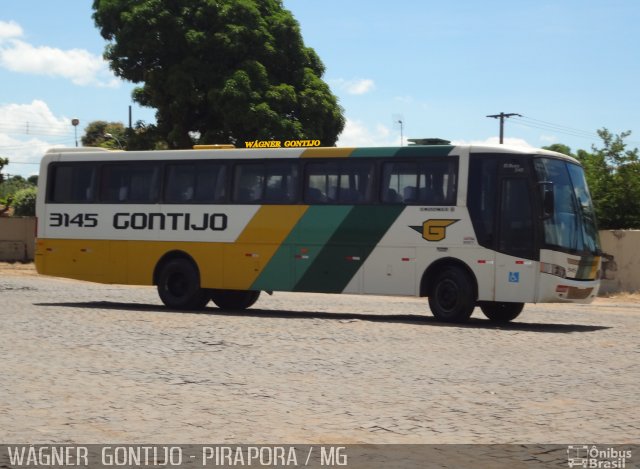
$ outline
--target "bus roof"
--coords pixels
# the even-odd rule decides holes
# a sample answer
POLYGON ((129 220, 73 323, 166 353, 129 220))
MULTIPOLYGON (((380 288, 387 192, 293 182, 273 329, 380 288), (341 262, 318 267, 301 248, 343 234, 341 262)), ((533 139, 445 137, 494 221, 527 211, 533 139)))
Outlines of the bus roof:
POLYGON ((528 154, 545 155, 577 162, 574 158, 556 152, 530 147, 502 145, 449 145, 414 145, 399 147, 325 147, 303 148, 254 148, 177 150, 131 151, 111 150, 98 147, 58 148, 53 148, 47 151, 42 161, 80 161, 93 159, 102 161, 123 160, 159 160, 192 159, 253 159, 286 158, 310 158, 385 157, 439 157, 457 154, 456 150, 460 152, 502 154, 528 154))

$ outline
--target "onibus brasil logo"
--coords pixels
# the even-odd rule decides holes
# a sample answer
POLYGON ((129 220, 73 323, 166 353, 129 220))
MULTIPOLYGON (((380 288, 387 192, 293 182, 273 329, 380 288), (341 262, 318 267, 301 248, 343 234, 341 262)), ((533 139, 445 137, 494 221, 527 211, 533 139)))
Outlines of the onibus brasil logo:
POLYGON ((631 459, 632 454, 631 450, 618 449, 610 447, 600 448, 595 445, 569 445, 567 448, 567 463, 569 468, 625 469, 627 460, 631 459))

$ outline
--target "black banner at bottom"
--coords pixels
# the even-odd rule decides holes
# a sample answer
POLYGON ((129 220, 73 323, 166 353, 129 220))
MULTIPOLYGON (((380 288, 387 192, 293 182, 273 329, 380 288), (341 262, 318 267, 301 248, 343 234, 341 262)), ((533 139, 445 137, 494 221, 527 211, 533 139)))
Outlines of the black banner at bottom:
POLYGON ((106 444, 102 445, 60 444, 2 444, 0 448, 0 468, 20 468, 24 467, 57 468, 75 467, 98 468, 218 468, 222 469, 243 468, 336 468, 367 469, 440 468, 471 469, 484 468, 501 469, 524 468, 528 469, 547 468, 624 469, 640 468, 640 445, 601 444, 531 445, 502 444, 490 445, 438 445, 416 444, 402 445, 392 444, 382 445, 360 444, 356 445, 322 444, 279 445, 267 444, 197 444, 106 444))

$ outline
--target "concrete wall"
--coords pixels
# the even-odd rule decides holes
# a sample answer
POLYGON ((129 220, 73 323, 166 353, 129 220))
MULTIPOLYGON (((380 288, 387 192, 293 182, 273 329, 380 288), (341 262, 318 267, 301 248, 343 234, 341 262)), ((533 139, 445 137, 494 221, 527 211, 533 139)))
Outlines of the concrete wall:
POLYGON ((24 261, 33 260, 35 248, 35 217, 0 217, 0 261, 24 261))
MULTIPOLYGON (((603 279, 600 293, 629 292, 640 291, 640 230, 609 230, 600 232, 602 247, 605 254, 603 261, 603 279)), ((0 217, 0 261, 22 261, 33 260, 34 256, 35 242, 34 236, 35 230, 35 217, 0 217)))
POLYGON ((600 232, 602 247, 605 254, 603 261, 603 280, 601 286, 601 293, 628 292, 633 292, 640 291, 640 230, 604 230, 600 232))

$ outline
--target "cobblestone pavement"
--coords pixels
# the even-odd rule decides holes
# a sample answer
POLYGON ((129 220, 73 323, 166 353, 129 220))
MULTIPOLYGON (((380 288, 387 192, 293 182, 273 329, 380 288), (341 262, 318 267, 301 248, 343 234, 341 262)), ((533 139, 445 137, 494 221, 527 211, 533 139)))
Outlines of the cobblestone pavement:
POLYGON ((599 299, 594 305, 528 305, 516 324, 494 327, 477 311, 467 326, 439 325, 428 313, 425 299, 342 296, 277 293, 271 297, 264 294, 252 309, 241 313, 223 312, 211 306, 203 313, 183 313, 164 309, 153 288, 101 285, 6 272, 0 272, 0 442, 162 443, 233 442, 270 443, 636 443, 640 442, 639 385, 640 303, 629 300, 599 299))

